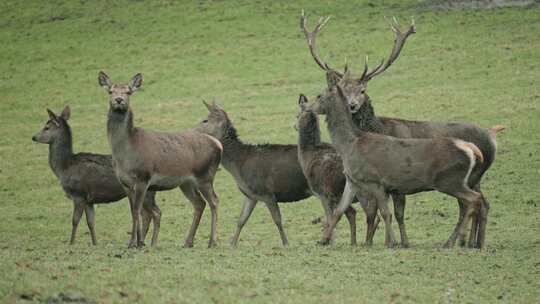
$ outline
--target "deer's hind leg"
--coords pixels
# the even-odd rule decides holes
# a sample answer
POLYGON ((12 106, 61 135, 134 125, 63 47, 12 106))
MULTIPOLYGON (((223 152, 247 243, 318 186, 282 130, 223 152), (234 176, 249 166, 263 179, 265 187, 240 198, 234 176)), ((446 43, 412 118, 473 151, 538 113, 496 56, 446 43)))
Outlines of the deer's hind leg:
POLYGON ((343 193, 340 200, 328 222, 323 235, 322 240, 318 242, 321 245, 329 245, 332 237, 333 232, 335 228, 341 217, 345 212, 351 205, 356 195, 353 184, 347 179, 343 193))
POLYGON ((460 201, 464 203, 465 207, 465 211, 463 217, 459 219, 452 233, 447 241, 443 246, 445 248, 449 248, 453 247, 459 235, 464 234, 465 228, 472 217, 476 215, 481 206, 481 197, 480 193, 472 190, 464 184, 461 189, 448 191, 439 190, 448 194, 460 199, 460 201))
POLYGON ((200 192, 205 199, 209 206, 211 211, 211 233, 209 242, 208 246, 209 248, 217 246, 217 231, 218 211, 219 199, 214 190, 212 182, 207 182, 199 186, 200 192))
POLYGON ((184 243, 184 247, 188 248, 193 247, 194 238, 200 222, 203 213, 206 205, 206 202, 194 184, 190 182, 187 182, 179 186, 184 194, 192 204, 194 209, 192 224, 189 231, 184 243))
POLYGON ((95 214, 94 205, 92 204, 86 204, 85 213, 86 215, 87 225, 89 229, 91 237, 92 243, 93 246, 97 245, 97 241, 95 229, 95 214))
POLYGON ((248 220, 254 209, 256 205, 257 201, 258 200, 245 196, 244 204, 240 215, 238 219, 237 226, 235 232, 231 238, 230 244, 232 247, 236 247, 238 242, 241 231, 244 226, 248 220))
POLYGON ((392 194, 392 198, 394 205, 394 213, 397 222, 399 226, 401 242, 401 247, 405 248, 409 248, 409 242, 404 221, 405 207, 406 203, 406 199, 405 195, 399 194, 392 194))
POLYGON ((473 244, 475 248, 483 249, 485 245, 486 228, 487 224, 487 219, 490 207, 489 203, 480 189, 480 183, 474 189, 480 193, 482 202, 479 213, 478 218, 478 230, 476 242, 477 243, 473 244))
POLYGON ((155 201, 155 192, 151 191, 147 191, 143 207, 143 211, 142 215, 143 221, 143 242, 145 238, 149 229, 149 225, 152 220, 153 222, 153 231, 152 235, 151 246, 156 246, 157 244, 160 227, 161 211, 157 205, 155 201))
POLYGON ((282 223, 282 218, 278 204, 276 201, 267 201, 269 202, 265 202, 267 207, 269 210, 271 214, 273 220, 279 232, 283 246, 288 246, 288 240, 283 228, 282 223))

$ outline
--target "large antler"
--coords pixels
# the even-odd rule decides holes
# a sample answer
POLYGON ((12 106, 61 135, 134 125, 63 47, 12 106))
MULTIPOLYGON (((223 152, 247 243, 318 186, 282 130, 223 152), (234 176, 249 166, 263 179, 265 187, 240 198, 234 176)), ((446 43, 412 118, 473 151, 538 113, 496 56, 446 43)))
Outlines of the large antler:
POLYGON ((307 28, 307 18, 304 13, 303 9, 300 21, 300 26, 307 40, 310 52, 312 56, 318 65, 324 70, 328 72, 333 71, 343 77, 343 74, 333 69, 326 63, 321 59, 317 51, 316 46, 316 35, 326 24, 329 21, 330 17, 323 18, 323 17, 319 18, 317 24, 312 32, 309 32, 307 28))
POLYGON ((365 61, 365 65, 363 73, 361 77, 362 80, 367 81, 382 73, 396 60, 400 53, 408 37, 416 32, 415 22, 413 18, 410 26, 408 30, 404 33, 400 30, 399 25, 395 17, 394 17, 390 23, 391 28, 395 35, 394 45, 389 57, 385 63, 384 58, 377 67, 372 70, 368 72, 368 60, 366 55, 365 61))

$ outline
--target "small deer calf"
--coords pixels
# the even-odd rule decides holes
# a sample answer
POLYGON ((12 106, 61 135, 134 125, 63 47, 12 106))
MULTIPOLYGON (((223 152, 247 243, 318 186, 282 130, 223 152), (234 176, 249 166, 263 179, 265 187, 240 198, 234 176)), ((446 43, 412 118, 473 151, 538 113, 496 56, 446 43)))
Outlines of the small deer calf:
MULTIPOLYGON (((47 109, 49 118, 42 130, 32 137, 33 141, 49 145, 49 164, 53 172, 59 180, 66 195, 73 201, 74 205, 72 220, 72 230, 70 244, 74 244, 78 225, 84 211, 90 232, 93 246, 97 244, 95 231, 94 204, 115 202, 127 196, 117 178, 113 169, 111 155, 84 153, 73 154, 72 145, 72 134, 68 121, 70 117, 70 109, 67 105, 59 116, 47 109)), ((145 236, 148 230, 150 221, 154 221, 154 227, 152 243, 156 244, 160 225, 161 212, 155 202, 155 192, 148 192, 145 198, 143 216, 145 236)))

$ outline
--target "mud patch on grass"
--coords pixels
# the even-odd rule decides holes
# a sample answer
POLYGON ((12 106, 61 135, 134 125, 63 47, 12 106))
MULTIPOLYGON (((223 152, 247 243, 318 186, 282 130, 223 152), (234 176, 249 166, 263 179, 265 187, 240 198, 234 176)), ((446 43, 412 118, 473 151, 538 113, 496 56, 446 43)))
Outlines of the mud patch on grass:
POLYGON ((531 8, 536 6, 540 4, 540 0, 428 0, 423 2, 418 6, 425 8, 439 10, 483 10, 500 8, 511 7, 520 7, 531 8))

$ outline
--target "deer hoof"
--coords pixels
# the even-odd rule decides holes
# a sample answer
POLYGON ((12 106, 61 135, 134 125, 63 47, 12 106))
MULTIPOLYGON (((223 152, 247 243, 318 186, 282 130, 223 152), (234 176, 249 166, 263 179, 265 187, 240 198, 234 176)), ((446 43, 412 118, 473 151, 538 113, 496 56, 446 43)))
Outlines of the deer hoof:
POLYGON ((402 242, 401 244, 401 248, 410 248, 410 244, 407 242, 402 242))
POLYGON ((326 246, 330 245, 330 239, 324 239, 317 242, 317 244, 321 246, 326 246))
POLYGON ((191 248, 193 247, 193 243, 191 242, 185 242, 183 246, 185 248, 191 248))

